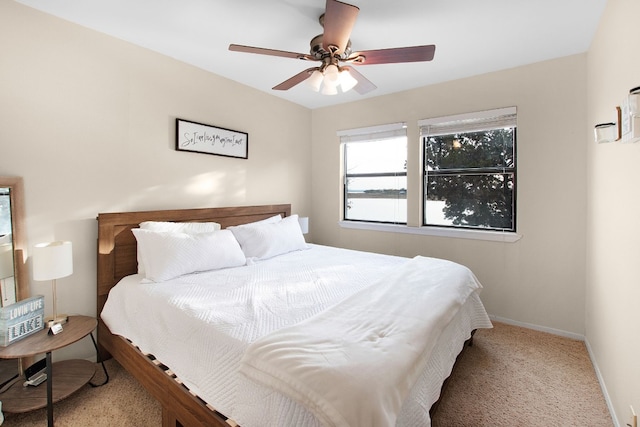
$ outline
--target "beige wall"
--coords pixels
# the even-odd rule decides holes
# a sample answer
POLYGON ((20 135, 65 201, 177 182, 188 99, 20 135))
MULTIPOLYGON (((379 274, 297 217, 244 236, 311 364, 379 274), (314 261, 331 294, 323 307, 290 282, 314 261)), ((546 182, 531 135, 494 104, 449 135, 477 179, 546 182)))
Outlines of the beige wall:
MULTIPOLYGON (((312 229, 315 242, 406 256, 424 255, 450 259, 468 265, 484 284, 482 299, 491 315, 580 335, 584 333, 585 273, 585 227, 586 187, 585 182, 586 58, 584 54, 427 87, 416 90, 313 111, 312 229), (517 231, 523 236, 517 243, 505 243, 345 229, 338 227, 341 211, 340 147, 336 131, 373 125, 404 121, 408 123, 409 149, 409 192, 414 194, 420 187, 420 153, 417 123, 419 119, 476 111, 516 105, 518 117, 518 164, 517 231)), ((419 224, 420 197, 414 197, 409 221, 419 224)))
MULTIPOLYGON (((587 162, 588 182, 587 249, 587 273, 586 328, 588 341, 620 424, 625 425, 629 420, 629 404, 640 414, 640 281, 638 277, 638 263, 640 259, 640 189, 640 143, 624 144, 620 142, 596 145, 592 138, 588 141, 587 162)), ((615 107, 620 105, 631 88, 640 86, 640 28, 636 19, 640 14, 640 3, 636 0, 609 0, 588 55, 588 129, 591 133, 596 123, 615 121, 615 107)))
MULTIPOLYGON (((23 176, 26 195, 26 225, 29 248, 38 242, 63 239, 74 243, 74 275, 58 281, 59 312, 95 315, 97 213, 134 210, 283 203, 292 203, 292 210, 306 215, 310 213, 309 179, 311 114, 309 110, 155 53, 41 13, 11 1, 0 1, 0 175, 23 176), (175 117, 243 131, 249 133, 249 160, 174 151, 175 117)), ((50 282, 32 282, 32 294, 44 294, 50 311, 50 282)), ((90 341, 80 350, 69 349, 86 357, 91 354, 90 341)), ((53 355, 62 359, 66 352, 60 351, 53 355)))

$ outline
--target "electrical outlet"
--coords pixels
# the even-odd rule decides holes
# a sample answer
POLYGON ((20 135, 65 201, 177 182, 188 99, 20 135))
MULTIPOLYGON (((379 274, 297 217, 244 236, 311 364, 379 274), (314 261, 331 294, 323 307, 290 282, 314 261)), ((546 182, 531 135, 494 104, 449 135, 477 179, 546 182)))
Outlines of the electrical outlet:
POLYGON ((627 423, 627 426, 632 427, 638 427, 637 422, 637 416, 632 405, 630 405, 630 410, 629 423, 627 423))

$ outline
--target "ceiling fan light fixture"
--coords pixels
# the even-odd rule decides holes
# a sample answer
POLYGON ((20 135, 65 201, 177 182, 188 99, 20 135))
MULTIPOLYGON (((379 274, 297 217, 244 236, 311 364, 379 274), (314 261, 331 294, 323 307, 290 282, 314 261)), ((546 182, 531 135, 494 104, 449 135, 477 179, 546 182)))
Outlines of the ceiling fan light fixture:
POLYGON ((356 86, 358 82, 351 74, 348 70, 342 70, 340 73, 340 85, 343 92, 346 92, 352 89, 356 86))
POLYGON ((340 77, 338 67, 332 64, 327 66, 324 72, 324 84, 329 85, 335 87, 340 83, 339 79, 340 77))
POLYGON ((307 80, 308 84, 314 92, 319 92, 321 84, 322 84, 324 78, 323 74, 319 71, 315 70, 307 80))
POLYGON ((326 84, 326 78, 325 80, 325 84, 322 85, 321 94, 326 95, 334 95, 338 94, 337 85, 326 84))

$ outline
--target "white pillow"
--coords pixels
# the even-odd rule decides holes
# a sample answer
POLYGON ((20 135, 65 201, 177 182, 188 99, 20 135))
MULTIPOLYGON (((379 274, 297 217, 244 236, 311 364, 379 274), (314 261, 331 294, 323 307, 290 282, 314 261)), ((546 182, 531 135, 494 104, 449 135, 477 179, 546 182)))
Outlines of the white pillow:
POLYGON ((184 233, 162 232, 140 229, 131 229, 137 241, 140 255, 145 266, 145 275, 147 279, 157 282, 168 280, 185 274, 245 265, 246 259, 238 243, 230 231, 224 230, 210 233, 190 234, 184 233))
MULTIPOLYGON (((277 223, 281 221, 283 217, 279 214, 268 218, 261 220, 236 226, 234 227, 242 227, 255 225, 262 224, 273 223, 277 223)), ((229 228, 231 227, 226 227, 229 228)))
POLYGON ((247 259, 251 258, 258 259, 266 259, 293 251, 306 249, 307 246, 298 221, 298 215, 292 215, 277 222, 262 222, 246 224, 227 228, 232 231, 247 259))
MULTIPOLYGON (((139 224, 141 229, 166 232, 175 232, 191 234, 210 232, 221 230, 221 225, 219 223, 211 222, 170 222, 150 221, 146 221, 139 224)), ((145 274, 145 267, 140 256, 140 252, 138 248, 137 260, 138 262, 138 274, 145 274)))
POLYGON ((191 234, 211 232, 221 230, 221 224, 213 222, 169 222, 147 221, 139 224, 141 229, 156 231, 177 232, 191 234))

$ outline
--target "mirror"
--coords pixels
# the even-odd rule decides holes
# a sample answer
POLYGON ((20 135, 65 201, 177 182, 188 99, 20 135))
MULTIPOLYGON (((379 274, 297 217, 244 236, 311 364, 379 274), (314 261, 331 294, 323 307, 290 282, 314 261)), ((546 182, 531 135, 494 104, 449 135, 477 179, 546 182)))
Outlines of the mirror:
MULTIPOLYGON (((28 277, 26 269, 26 239, 24 225, 24 195, 22 178, 10 176, 0 176, 0 306, 4 307, 29 296, 28 277)), ((0 384, 4 383, 7 376, 12 377, 18 371, 16 360, 0 360, 0 384)))
POLYGON ((0 176, 0 306, 5 306, 28 297, 28 278, 26 274, 25 255, 24 216, 24 200, 22 178, 14 177, 0 176))
POLYGON ((0 306, 4 307, 17 302, 15 289, 16 285, 13 246, 13 237, 11 207, 11 189, 6 187, 0 187, 0 306))

